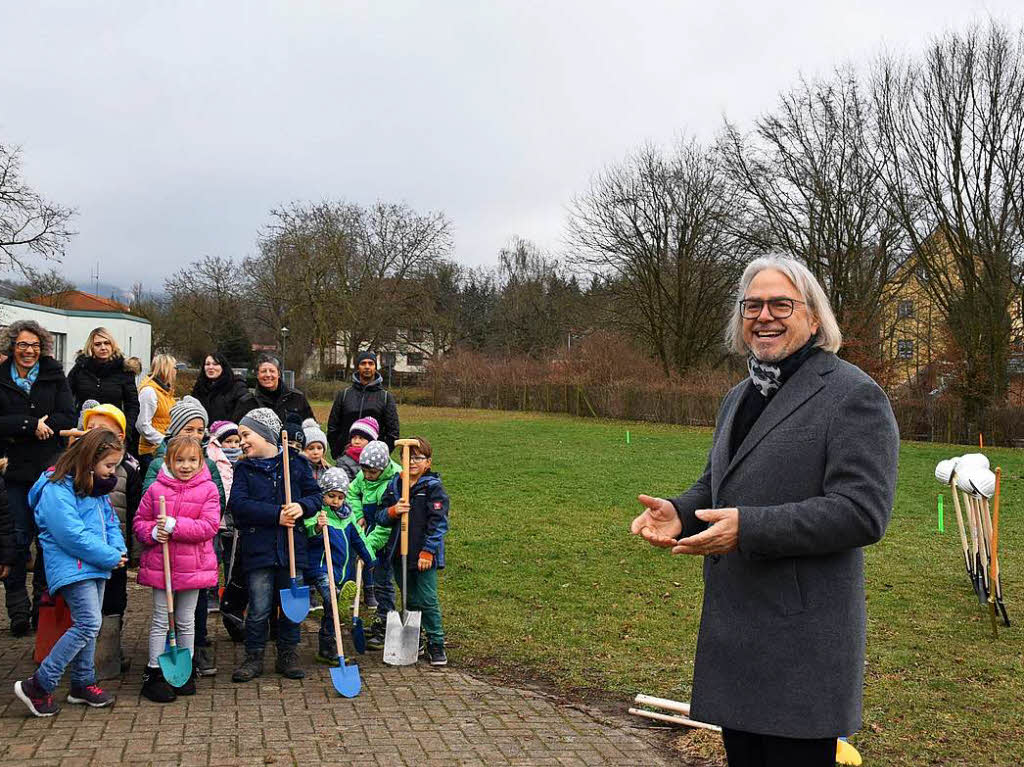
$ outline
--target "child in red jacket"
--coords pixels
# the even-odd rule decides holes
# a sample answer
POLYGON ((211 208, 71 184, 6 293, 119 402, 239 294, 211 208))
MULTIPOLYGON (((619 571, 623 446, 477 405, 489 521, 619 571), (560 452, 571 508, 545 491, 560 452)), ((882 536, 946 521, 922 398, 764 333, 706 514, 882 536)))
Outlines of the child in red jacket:
POLYGON ((153 587, 153 613, 150 631, 148 665, 144 672, 142 694, 155 702, 171 702, 179 695, 195 695, 195 665, 188 681, 180 687, 171 687, 163 677, 157 660, 165 647, 168 625, 163 562, 163 543, 167 542, 175 607, 175 622, 178 645, 194 653, 196 604, 200 589, 217 586, 218 565, 212 542, 218 531, 220 520, 219 493, 204 459, 202 447, 194 437, 181 435, 169 442, 165 460, 157 478, 144 494, 133 523, 133 531, 143 547, 138 576, 139 584, 153 587), (161 514, 160 497, 165 501, 166 514, 161 514))

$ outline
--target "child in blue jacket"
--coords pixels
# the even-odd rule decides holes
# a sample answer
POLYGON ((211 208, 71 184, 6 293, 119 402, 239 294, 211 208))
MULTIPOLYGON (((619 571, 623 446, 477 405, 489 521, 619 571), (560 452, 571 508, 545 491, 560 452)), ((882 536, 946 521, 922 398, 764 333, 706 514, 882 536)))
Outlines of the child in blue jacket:
MULTIPOLYGON (((238 430, 244 456, 235 466, 228 508, 241 535, 240 551, 249 591, 249 605, 245 623, 245 659, 232 675, 234 682, 248 682, 262 674, 264 652, 271 613, 277 602, 279 591, 290 586, 288 534, 300 519, 316 516, 321 507, 321 492, 313 477, 309 463, 295 451, 289 453, 289 467, 292 504, 285 504, 285 486, 281 440, 282 423, 274 411, 268 408, 256 408, 240 419, 238 430)), ((298 662, 297 648, 300 638, 300 627, 282 614, 278 623, 276 671, 287 678, 300 680, 305 674, 298 662)), ((302 574, 307 565, 307 539, 300 524, 293 534, 297 582, 302 583, 302 574)))
POLYGON ((408 505, 401 502, 402 479, 399 474, 393 478, 381 499, 377 514, 377 524, 393 528, 384 552, 380 554, 381 561, 390 556, 397 576, 401 577, 401 559, 399 542, 401 514, 409 514, 408 553, 408 609, 422 611, 422 627, 427 639, 426 652, 431 665, 442 666, 447 664, 437 582, 437 572, 445 567, 444 538, 448 529, 449 499, 438 474, 430 471, 432 464, 432 447, 424 437, 411 437, 419 443, 411 448, 410 465, 410 497, 408 505))
MULTIPOLYGON (((330 543, 334 582, 340 594, 345 583, 354 583, 357 556, 369 567, 373 566, 377 551, 388 541, 390 529, 378 527, 368 534, 364 533, 345 501, 349 481, 347 473, 339 467, 329 467, 321 475, 318 482, 323 494, 323 508, 316 517, 305 519, 306 532, 309 536, 307 554, 308 565, 304 573, 305 581, 315 586, 323 601, 324 610, 319 631, 317 661, 337 666, 338 659, 333 632, 333 618, 330 588, 322 531, 326 526, 330 543)), ((342 601, 351 601, 352 591, 342 601)))
POLYGON ((118 519, 107 496, 116 487, 116 472, 124 454, 124 445, 116 435, 106 429, 95 429, 76 441, 58 460, 54 468, 43 473, 29 491, 29 503, 34 509, 49 591, 62 596, 69 607, 73 624, 54 645, 33 676, 14 685, 15 694, 35 716, 48 717, 60 711, 52 695, 67 668, 72 669, 68 703, 102 707, 112 705, 114 698, 97 685, 94 664, 95 644, 101 625, 104 588, 112 570, 127 565, 127 550, 118 519))

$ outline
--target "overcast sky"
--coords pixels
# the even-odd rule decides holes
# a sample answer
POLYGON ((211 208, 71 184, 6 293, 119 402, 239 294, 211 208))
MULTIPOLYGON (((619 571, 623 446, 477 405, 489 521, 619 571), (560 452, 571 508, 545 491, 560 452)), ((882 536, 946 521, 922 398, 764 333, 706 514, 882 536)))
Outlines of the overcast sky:
POLYGON ((487 266, 513 234, 553 251, 561 250, 567 200, 587 187, 591 175, 647 140, 666 144, 684 132, 710 139, 726 116, 747 125, 800 75, 826 72, 843 61, 866 63, 885 49, 917 51, 935 34, 992 16, 1018 25, 1024 16, 1019 0, 860 0, 856 3, 800 0, 643 2, 580 1, 350 2, 26 2, 0 0, 0 142, 22 146, 25 177, 47 197, 79 210, 64 269, 71 278, 85 281, 98 260, 101 280, 127 287, 138 279, 153 290, 174 270, 206 254, 239 257, 249 254, 271 208, 292 200, 403 201, 420 210, 443 210, 454 224, 456 260, 487 266))

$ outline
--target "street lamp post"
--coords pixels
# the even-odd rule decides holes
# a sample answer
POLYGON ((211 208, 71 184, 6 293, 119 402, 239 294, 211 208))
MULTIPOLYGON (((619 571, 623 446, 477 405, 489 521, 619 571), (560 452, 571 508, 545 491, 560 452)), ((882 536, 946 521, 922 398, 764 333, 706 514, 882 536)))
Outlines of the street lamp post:
POLYGON ((286 355, 287 341, 289 330, 287 327, 282 327, 280 331, 282 340, 281 349, 281 356, 282 372, 286 365, 286 355))

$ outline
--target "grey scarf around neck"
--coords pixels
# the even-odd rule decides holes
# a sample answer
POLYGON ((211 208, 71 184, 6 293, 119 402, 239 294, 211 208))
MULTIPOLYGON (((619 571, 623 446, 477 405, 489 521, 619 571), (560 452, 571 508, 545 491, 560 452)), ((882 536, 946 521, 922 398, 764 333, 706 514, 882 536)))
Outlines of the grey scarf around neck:
POLYGON ((748 355, 747 361, 749 377, 755 387, 764 398, 770 399, 786 381, 803 363, 806 359, 817 351, 817 334, 813 334, 803 346, 795 352, 777 363, 766 362, 758 360, 752 355, 748 355))
POLYGON ((778 365, 758 360, 751 354, 747 359, 749 377, 755 387, 763 397, 768 398, 782 386, 782 370, 778 365))

